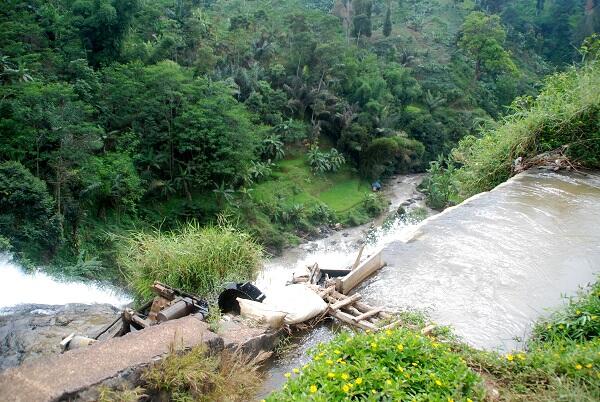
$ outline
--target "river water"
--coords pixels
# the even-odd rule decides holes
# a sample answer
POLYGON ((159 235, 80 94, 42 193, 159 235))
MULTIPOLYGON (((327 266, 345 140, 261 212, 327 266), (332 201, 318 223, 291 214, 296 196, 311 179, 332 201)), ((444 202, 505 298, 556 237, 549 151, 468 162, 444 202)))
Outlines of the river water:
POLYGON ((388 306, 391 310, 408 307, 428 310, 435 321, 453 326, 456 334, 474 346, 487 349, 511 350, 520 347, 519 339, 527 337, 533 321, 546 312, 564 302, 562 295, 573 295, 582 286, 594 281, 600 270, 600 175, 559 174, 542 171, 532 171, 517 176, 490 192, 481 194, 422 223, 404 241, 396 240, 384 247, 383 258, 389 265, 357 289, 371 304, 388 306))
MULTIPOLYGON (((583 286, 594 281, 600 270, 600 174, 585 175, 532 171, 520 175, 489 192, 473 197, 460 205, 433 216, 418 224, 396 221, 387 227, 369 231, 374 242, 366 247, 365 255, 381 249, 387 266, 356 289, 370 305, 385 306, 388 310, 413 309, 424 311, 437 323, 452 326, 456 334, 469 344, 485 349, 505 351, 521 348, 535 320, 563 303, 565 295, 573 295, 583 286)), ((270 261, 259 279, 259 284, 266 289, 291 279, 293 272, 315 262, 328 267, 343 267, 351 264, 361 243, 355 240, 369 230, 363 227, 351 232, 345 237, 343 232, 292 251, 270 261)), ((298 334, 293 345, 269 367, 261 398, 284 383, 283 373, 308 362, 307 349, 332 337, 336 327, 329 325, 298 334)), ((401 194, 391 209, 409 195, 401 194)))
POLYGON ((47 275, 43 272, 27 273, 10 259, 9 255, 0 255, 0 281, 3 285, 0 295, 0 308, 6 313, 10 311, 10 307, 20 304, 36 304, 59 305, 70 303, 82 303, 86 304, 101 303, 111 304, 117 307, 121 307, 132 301, 128 295, 112 286, 94 283, 72 282, 60 281, 47 275))

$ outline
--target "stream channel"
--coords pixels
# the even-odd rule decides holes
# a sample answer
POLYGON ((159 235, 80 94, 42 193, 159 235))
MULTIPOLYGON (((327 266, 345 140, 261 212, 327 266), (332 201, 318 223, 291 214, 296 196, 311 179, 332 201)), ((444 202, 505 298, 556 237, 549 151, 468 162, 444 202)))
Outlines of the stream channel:
MULTIPOLYGON (((456 335, 475 347, 503 352, 522 348, 535 320, 563 304, 564 297, 576 294, 578 290, 593 282, 600 271, 600 175, 596 173, 585 175, 532 170, 519 175, 489 192, 480 194, 439 214, 431 216, 419 224, 407 224, 400 219, 368 231, 365 255, 381 249, 386 266, 356 289, 370 305, 386 307, 390 311, 413 309, 426 312, 433 321, 445 325, 451 325, 456 335)), ((319 266, 336 268, 351 265, 360 246, 355 239, 364 238, 365 228, 359 228, 302 246, 303 251, 296 249, 270 261, 259 279, 259 285, 266 289, 290 279, 294 270, 318 262, 319 266)), ((295 335, 291 343, 269 367, 262 397, 285 383, 284 373, 309 361, 308 349, 331 338, 337 329, 332 322, 295 335)), ((418 177, 409 176, 397 179, 398 193, 392 195, 392 210, 406 199, 415 198, 409 187, 418 177)))
MULTIPOLYGON (((426 211, 429 217, 419 224, 400 219, 381 219, 373 224, 338 231, 324 238, 303 244, 267 261, 257 280, 257 285, 265 294, 291 280, 293 273, 317 262, 321 267, 342 268, 352 264, 360 247, 367 242, 362 258, 381 249, 387 266, 356 289, 367 303, 392 310, 413 309, 424 311, 437 323, 452 326, 456 334, 469 344, 484 349, 504 351, 521 348, 535 320, 564 303, 564 296, 574 295, 582 287, 594 281, 600 269, 600 174, 557 173, 537 170, 522 173, 489 192, 478 195, 439 214, 424 208, 424 197, 416 189, 423 175, 398 176, 388 183, 386 191, 391 201, 390 212, 402 205, 409 211, 426 211)), ((0 308, 22 303, 52 304, 77 303, 105 303, 121 306, 129 301, 127 295, 95 285, 56 282, 43 274, 27 275, 6 259, 0 259, 0 281, 8 285, 0 294, 0 308)), ((281 386, 285 379, 282 374, 309 361, 307 350, 332 337, 338 328, 334 322, 328 321, 310 330, 294 334, 289 343, 267 367, 267 377, 260 397, 281 386)), ((11 314, 9 307, 0 314, 11 314)))

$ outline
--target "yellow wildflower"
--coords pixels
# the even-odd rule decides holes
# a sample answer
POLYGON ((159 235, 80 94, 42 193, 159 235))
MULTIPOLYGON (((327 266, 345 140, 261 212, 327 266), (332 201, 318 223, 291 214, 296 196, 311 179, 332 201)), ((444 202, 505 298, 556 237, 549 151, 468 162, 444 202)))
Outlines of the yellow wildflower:
POLYGON ((346 384, 345 383, 342 387, 342 390, 346 393, 348 393, 350 389, 350 387, 346 384))
POLYGON ((377 347, 377 343, 373 342, 370 344, 372 349, 376 349, 377 347))
POLYGON ((468 399, 467 397, 466 402, 473 402, 473 400, 469 398, 468 399))
POLYGON ((518 359, 521 360, 525 360, 525 355, 521 353, 520 353, 518 354, 517 355, 518 359))
POLYGON ((308 368, 308 364, 306 364, 301 368, 305 369, 308 368))
POLYGON ((412 364, 411 362, 412 366, 417 366, 418 362, 412 362, 412 364))
POLYGON ((343 380, 347 380, 349 377, 350 376, 346 373, 342 373, 341 377, 343 380))
POLYGON ((405 378, 409 379, 410 378, 410 374, 409 373, 405 373, 404 376, 405 378))
POLYGON ((454 399, 449 397, 447 399, 448 402, 454 402, 454 399))
POLYGON ((336 376, 336 374, 332 372, 330 372, 326 375, 330 378, 335 378, 336 376))
POLYGON ((297 368, 293 368, 293 370, 292 371, 296 374, 298 374, 300 370, 297 368))
POLYGON ((403 351, 404 347, 402 344, 398 344, 397 347, 398 351, 403 351))
POLYGON ((506 358, 508 361, 513 361, 514 357, 512 354, 508 354, 507 353, 506 358))
POLYGON ((376 394, 378 392, 374 389, 372 389, 371 392, 372 394, 376 394))
POLYGON ((575 367, 576 370, 580 370, 584 367, 580 364, 577 364, 575 367))
POLYGON ((328 359, 327 358, 326 362, 328 365, 332 365, 334 362, 332 360, 328 359))
POLYGON ((312 393, 316 393, 317 391, 317 386, 313 384, 313 385, 310 386, 310 392, 312 393))
POLYGON ((581 310, 576 310, 576 315, 580 315, 582 313, 581 310))
POLYGON ((391 385, 392 383, 393 382, 389 379, 388 379, 385 381, 387 385, 391 385))
POLYGON ((291 377, 291 373, 290 372, 286 372, 284 375, 284 377, 289 378, 291 377))
POLYGON ((360 377, 358 377, 355 381, 356 384, 359 385, 363 382, 363 379, 360 377))
POLYGON ((392 331, 388 329, 388 330, 385 331, 386 335, 390 336, 391 334, 392 336, 392 331))
POLYGON ((333 351, 335 352, 334 353, 339 355, 340 353, 341 355, 341 351, 337 349, 333 351))
POLYGON ((592 368, 592 364, 591 363, 587 363, 589 364, 586 364, 586 368, 592 368))
POLYGON ((398 371, 400 372, 404 372, 404 368, 400 366, 398 366, 398 371))
POLYGON ((432 347, 436 348, 440 346, 440 343, 434 342, 432 343, 432 347))
POLYGON ((438 379, 436 381, 435 379, 435 384, 439 386, 442 386, 442 382, 438 379))

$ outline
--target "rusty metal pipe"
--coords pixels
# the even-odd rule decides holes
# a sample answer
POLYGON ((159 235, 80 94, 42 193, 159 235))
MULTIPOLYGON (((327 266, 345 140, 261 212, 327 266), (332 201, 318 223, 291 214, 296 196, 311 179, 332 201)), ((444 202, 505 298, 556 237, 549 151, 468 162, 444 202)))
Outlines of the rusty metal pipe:
POLYGON ((167 307, 161 311, 157 315, 157 322, 163 322, 183 317, 193 313, 194 307, 193 300, 186 298, 181 298, 180 300, 167 307))

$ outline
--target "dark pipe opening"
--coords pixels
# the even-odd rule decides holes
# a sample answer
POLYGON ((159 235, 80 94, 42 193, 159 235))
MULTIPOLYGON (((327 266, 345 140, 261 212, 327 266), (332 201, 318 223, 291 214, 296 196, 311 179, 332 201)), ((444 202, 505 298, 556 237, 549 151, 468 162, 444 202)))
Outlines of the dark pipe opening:
POLYGON ((233 283, 227 284, 224 290, 220 294, 218 300, 218 306, 222 313, 231 313, 240 314, 240 306, 236 299, 239 298, 247 299, 259 302, 262 302, 266 296, 255 286, 247 282, 239 284, 233 283))

